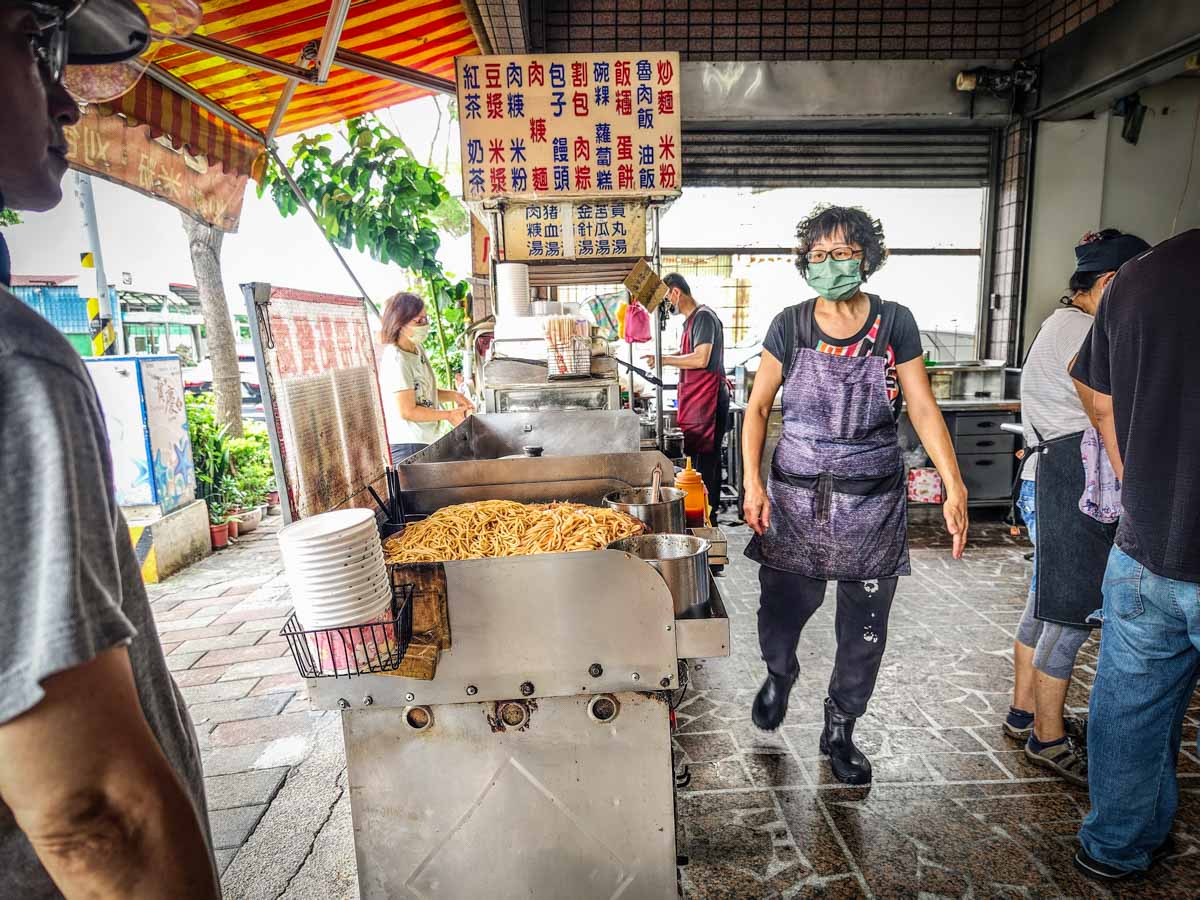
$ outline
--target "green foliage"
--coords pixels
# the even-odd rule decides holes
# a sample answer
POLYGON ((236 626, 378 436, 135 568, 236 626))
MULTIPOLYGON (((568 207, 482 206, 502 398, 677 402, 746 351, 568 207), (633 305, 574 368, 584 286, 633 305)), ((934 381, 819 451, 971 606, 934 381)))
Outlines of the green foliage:
MULTIPOLYGON (((402 139, 371 115, 348 120, 341 138, 348 149, 335 156, 332 134, 312 135, 298 140, 286 165, 329 239, 344 248, 354 247, 382 263, 394 263, 415 273, 424 286, 431 319, 438 330, 439 348, 430 354, 441 377, 449 377, 457 365, 452 341, 463 331, 453 320, 468 290, 467 281, 451 281, 436 256, 440 246, 439 225, 454 234, 454 228, 467 228, 466 210, 447 191, 438 172, 417 160, 402 139)), ((284 174, 270 161, 258 186, 259 196, 268 190, 283 216, 294 215, 301 207, 284 174)))
POLYGON ((0 227, 12 226, 21 224, 22 220, 19 214, 14 210, 0 207, 0 227))
POLYGON ((268 436, 264 427, 247 427, 243 438, 233 438, 228 435, 226 427, 216 423, 212 393, 186 395, 185 404, 196 472, 198 495, 208 503, 212 524, 219 524, 228 518, 228 511, 235 507, 254 507, 266 503, 268 493, 275 488, 274 476, 268 436))

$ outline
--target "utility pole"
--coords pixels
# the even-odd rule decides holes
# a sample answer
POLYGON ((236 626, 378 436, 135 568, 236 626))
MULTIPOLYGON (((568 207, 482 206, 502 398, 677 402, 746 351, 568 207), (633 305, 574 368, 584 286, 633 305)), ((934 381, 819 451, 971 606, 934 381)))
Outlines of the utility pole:
POLYGON ((80 254, 81 263, 80 292, 87 302, 93 356, 113 355, 123 351, 123 336, 114 327, 107 280, 103 263, 98 224, 90 175, 75 171, 76 196, 82 212, 86 250, 80 254))

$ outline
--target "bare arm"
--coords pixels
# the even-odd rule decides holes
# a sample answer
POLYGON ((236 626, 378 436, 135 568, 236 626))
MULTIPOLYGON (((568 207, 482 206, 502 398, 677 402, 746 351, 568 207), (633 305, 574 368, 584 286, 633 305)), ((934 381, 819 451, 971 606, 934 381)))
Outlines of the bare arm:
POLYGON ((452 390, 438 389, 438 401, 440 404, 453 403, 455 407, 474 411, 474 404, 461 392, 452 390))
POLYGON ((0 726, 0 794, 58 888, 69 898, 215 898, 220 896, 196 810, 162 752, 142 713, 125 648, 104 651, 89 662, 43 681, 44 697, 34 708, 0 726))
MULTIPOLYGON (((712 343, 698 345, 691 353, 678 355, 663 355, 662 360, 662 365, 683 369, 703 369, 707 367, 711 357, 712 343)), ((644 357, 652 367, 654 358, 652 354, 644 357)))
POLYGON ((744 512, 746 521, 755 532, 761 535, 769 526, 770 510, 761 475, 762 456, 765 445, 768 419, 777 393, 782 383, 782 363, 768 351, 763 350, 751 393, 744 415, 742 452, 744 473, 743 480, 745 493, 744 512))
MULTIPOLYGON (((456 426, 463 421, 465 414, 462 409, 445 410, 425 407, 416 403, 414 389, 395 391, 395 400, 398 404, 401 416, 407 421, 418 422, 446 421, 456 426)), ((441 393, 439 390, 439 401, 441 393)))
POLYGON ((967 491, 960 472, 953 445, 940 410, 933 395, 923 361, 920 357, 898 365, 897 373, 904 396, 909 419, 943 481, 947 493, 943 511, 948 531, 953 539, 953 554, 956 559, 961 558, 966 542, 968 525, 967 502, 967 491))

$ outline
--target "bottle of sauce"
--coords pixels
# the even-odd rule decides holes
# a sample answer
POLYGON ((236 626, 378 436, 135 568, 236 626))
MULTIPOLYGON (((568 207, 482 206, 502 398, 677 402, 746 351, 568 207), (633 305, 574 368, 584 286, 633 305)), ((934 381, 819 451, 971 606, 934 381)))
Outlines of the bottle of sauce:
POLYGON ((693 468, 691 457, 685 459, 685 468, 675 478, 675 487, 685 492, 684 502, 685 512, 685 525, 689 528, 705 527, 707 520, 708 499, 705 485, 699 472, 693 468))

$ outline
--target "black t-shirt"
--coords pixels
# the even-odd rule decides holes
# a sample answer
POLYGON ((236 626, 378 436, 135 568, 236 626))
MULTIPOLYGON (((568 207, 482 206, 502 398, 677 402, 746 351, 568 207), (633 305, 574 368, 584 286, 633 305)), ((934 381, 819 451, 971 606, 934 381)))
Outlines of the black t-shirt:
POLYGON ((1200 229, 1193 229, 1164 242, 1122 266, 1108 288, 1098 310, 1089 340, 1082 347, 1071 374, 1097 391, 1112 396, 1116 432, 1125 470, 1121 496, 1124 510, 1115 542, 1123 551, 1161 577, 1200 583, 1200 355, 1196 349, 1196 335, 1200 333, 1200 229))
POLYGON ((875 346, 874 335, 881 321, 885 303, 895 306, 895 314, 886 354, 888 395, 893 405, 893 413, 898 419, 902 404, 902 397, 895 367, 923 355, 919 329, 911 311, 905 306, 884 301, 875 295, 868 295, 871 302, 870 309, 863 326, 856 335, 843 339, 836 339, 824 334, 815 320, 815 303, 809 301, 788 307, 775 316, 764 340, 764 349, 781 362, 785 378, 792 360, 798 334, 808 333, 816 336, 815 342, 806 348, 843 356, 870 356, 875 346), (800 316, 810 316, 811 329, 800 329, 800 316))
POLYGON ((716 312, 706 306, 699 306, 689 318, 693 320, 691 334, 691 350, 705 344, 711 344, 712 348, 706 371, 720 375, 724 375, 723 346, 723 326, 716 312))

